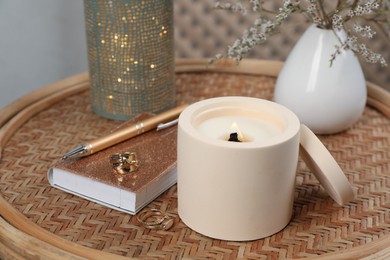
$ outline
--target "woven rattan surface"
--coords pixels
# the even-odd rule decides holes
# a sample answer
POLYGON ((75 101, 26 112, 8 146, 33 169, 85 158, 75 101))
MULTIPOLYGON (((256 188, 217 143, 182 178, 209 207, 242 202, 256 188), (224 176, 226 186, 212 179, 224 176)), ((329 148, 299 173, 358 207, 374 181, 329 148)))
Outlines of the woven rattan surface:
MULTIPOLYGON (((237 259, 294 258, 321 255, 375 242, 390 233, 390 120, 373 108, 367 107, 359 121, 349 130, 340 134, 320 137, 345 172, 356 194, 356 199, 341 208, 326 193, 301 160, 298 165, 293 219, 288 226, 277 234, 264 239, 248 242, 233 242, 211 239, 194 232, 183 224, 177 214, 177 203, 176 186, 174 186, 150 204, 147 208, 158 208, 173 216, 175 221, 174 226, 169 231, 162 231, 145 229, 137 222, 136 217, 104 207, 50 187, 46 175, 48 169, 65 152, 75 145, 102 135, 121 123, 104 119, 92 113, 88 100, 89 90, 64 99, 33 117, 16 131, 5 147, 0 165, 1 175, 1 195, 29 219, 48 231, 77 244, 124 256, 156 258, 176 258, 187 257, 196 258, 237 259)), ((275 79, 272 77, 210 72, 189 72, 176 74, 177 95, 178 101, 190 103, 198 100, 215 96, 232 95, 242 95, 271 99, 275 79)))

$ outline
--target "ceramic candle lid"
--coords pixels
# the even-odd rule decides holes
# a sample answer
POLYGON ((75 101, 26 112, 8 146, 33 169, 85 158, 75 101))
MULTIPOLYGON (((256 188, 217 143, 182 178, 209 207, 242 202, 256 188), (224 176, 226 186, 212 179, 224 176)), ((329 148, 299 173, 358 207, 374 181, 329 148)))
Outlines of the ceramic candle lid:
POLYGON ((301 157, 331 197, 340 205, 347 203, 355 197, 351 186, 342 170, 335 160, 326 148, 311 130, 304 125, 301 125, 301 138, 300 142, 301 148, 301 157))

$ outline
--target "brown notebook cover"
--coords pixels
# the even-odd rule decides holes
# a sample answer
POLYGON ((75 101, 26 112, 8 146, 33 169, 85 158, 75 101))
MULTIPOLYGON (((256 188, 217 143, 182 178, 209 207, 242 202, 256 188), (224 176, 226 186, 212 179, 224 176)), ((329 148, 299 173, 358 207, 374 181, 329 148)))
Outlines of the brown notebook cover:
MULTIPOLYGON (((159 131, 153 130, 142 134, 92 155, 83 158, 62 160, 55 164, 48 172, 48 178, 49 182, 52 186, 103 205, 132 214, 135 214, 164 191, 176 183, 177 133, 177 127, 173 126, 159 131), (138 168, 136 171, 122 175, 116 173, 110 161, 110 155, 116 153, 123 153, 126 152, 135 152, 138 162, 138 168)), ((141 121, 153 115, 147 114, 141 114, 140 116, 125 123, 123 126, 141 121)))

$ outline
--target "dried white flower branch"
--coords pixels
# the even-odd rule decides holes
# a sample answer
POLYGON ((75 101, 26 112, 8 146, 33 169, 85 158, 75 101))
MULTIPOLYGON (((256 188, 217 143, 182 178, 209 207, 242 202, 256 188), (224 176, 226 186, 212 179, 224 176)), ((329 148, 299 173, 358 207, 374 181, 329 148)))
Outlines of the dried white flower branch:
POLYGON ((336 34, 340 31, 344 31, 346 35, 343 39, 339 38, 340 44, 335 47, 335 52, 330 58, 330 65, 343 50, 349 49, 361 56, 368 62, 373 63, 379 63, 384 66, 388 65, 381 54, 376 53, 367 47, 363 40, 372 39, 377 33, 371 25, 375 25, 376 29, 382 30, 390 39, 390 0, 336 0, 332 6, 330 1, 320 0, 283 0, 280 7, 277 11, 268 10, 264 8, 265 0, 239 0, 238 3, 227 0, 216 0, 215 8, 219 9, 247 15, 249 12, 256 13, 257 18, 251 27, 244 31, 242 36, 230 46, 229 45, 225 54, 218 54, 210 60, 211 62, 226 57, 233 58, 239 61, 251 50, 256 46, 265 42, 274 34, 279 32, 280 28, 288 19, 291 15, 300 14, 310 18, 313 24, 322 29, 330 29, 334 30, 336 34))

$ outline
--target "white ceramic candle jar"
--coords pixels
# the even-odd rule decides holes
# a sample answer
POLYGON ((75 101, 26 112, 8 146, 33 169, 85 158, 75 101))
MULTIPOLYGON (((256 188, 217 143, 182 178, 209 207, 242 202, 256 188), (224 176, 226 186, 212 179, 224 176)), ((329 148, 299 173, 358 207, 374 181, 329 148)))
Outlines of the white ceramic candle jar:
MULTIPOLYGON (((183 222, 194 230, 207 236, 219 239, 241 241, 257 239, 272 235, 285 227, 290 221, 292 214, 296 169, 298 161, 301 125, 296 115, 286 108, 271 101, 246 97, 220 97, 201 101, 191 105, 182 112, 179 119, 178 134, 178 212, 183 222)), ((353 190, 347 188, 347 198, 353 190)))

